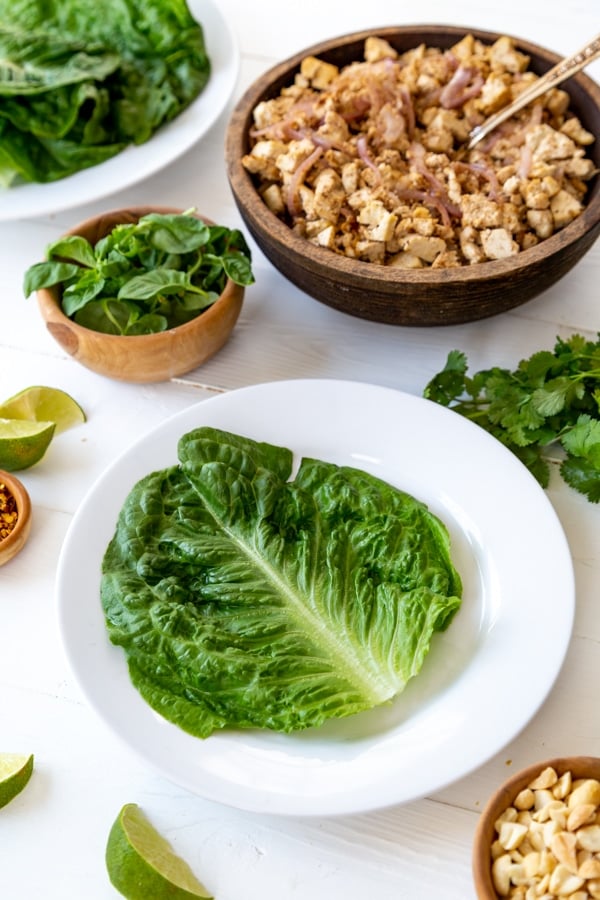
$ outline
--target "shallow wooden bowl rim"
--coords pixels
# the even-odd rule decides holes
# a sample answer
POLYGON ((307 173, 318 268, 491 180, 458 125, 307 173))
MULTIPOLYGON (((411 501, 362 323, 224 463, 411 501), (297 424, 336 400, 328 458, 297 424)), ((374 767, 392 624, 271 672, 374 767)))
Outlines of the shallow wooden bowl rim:
POLYGON ((488 800, 478 820, 473 842, 472 865, 473 876, 478 900, 498 900, 498 895, 494 889, 491 874, 491 844, 495 836, 494 823, 500 814, 511 805, 519 792, 545 769, 549 767, 554 768, 559 776, 570 770, 575 778, 594 778, 600 780, 600 757, 586 756, 568 756, 551 758, 544 761, 534 763, 516 772, 498 787, 488 800))
POLYGON ((18 516, 16 525, 7 537, 0 541, 0 566, 14 557, 22 548, 28 539, 31 525, 31 503, 29 493, 23 484, 17 477, 6 471, 0 469, 0 482, 4 483, 16 501, 18 516))

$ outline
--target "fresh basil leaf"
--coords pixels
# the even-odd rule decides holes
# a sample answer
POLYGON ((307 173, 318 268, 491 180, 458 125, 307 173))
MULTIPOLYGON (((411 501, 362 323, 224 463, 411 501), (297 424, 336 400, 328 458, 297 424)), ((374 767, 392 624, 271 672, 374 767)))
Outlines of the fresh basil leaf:
POLYGON ((140 316, 139 310, 135 305, 114 299, 108 298, 100 300, 92 300, 80 308, 74 315, 74 320, 79 324, 90 329, 104 333, 122 335, 127 333, 129 329, 140 316))
POLYGON ((61 238, 49 245, 46 250, 46 255, 50 259, 62 258, 76 262, 85 267, 93 268, 96 264, 96 260, 93 247, 84 237, 77 235, 69 235, 61 238))
POLYGON ((98 297, 105 287, 105 280, 96 269, 91 270, 86 270, 84 274, 73 284, 68 287, 63 291, 61 303, 65 315, 72 317, 76 311, 80 309, 92 300, 98 297))
POLYGON ((80 267, 74 264, 61 262, 41 262, 31 266, 26 272, 24 277, 23 290, 25 297, 29 297, 33 293, 42 288, 46 288, 67 282, 76 277, 81 272, 80 267))
POLYGON ((155 314, 146 314, 139 317, 137 320, 127 327, 126 334, 131 335, 137 335, 157 333, 166 330, 168 326, 167 319, 163 316, 155 314))
POLYGON ((177 293, 184 290, 193 290, 193 286, 186 272, 175 270, 160 269, 132 277, 121 287, 117 299, 144 300, 151 299, 160 294, 177 293))
POLYGON ((192 252, 206 245, 209 241, 211 236, 209 227, 202 221, 193 215, 185 214, 168 214, 164 215, 151 213, 145 216, 140 220, 140 227, 148 226, 148 240, 151 245, 169 254, 180 254, 192 252))
POLYGON ((254 279, 249 259, 239 252, 228 252, 223 257, 223 266, 227 277, 237 284, 244 286, 248 286, 254 282, 254 279))
POLYGON ((219 294, 215 292, 210 292, 198 291, 196 292, 187 292, 182 296, 173 299, 173 313, 176 319, 179 310, 196 314, 201 310, 205 309, 214 303, 218 299, 219 294))
POLYGON ((216 301, 223 290, 228 276, 244 286, 253 283, 249 251, 247 257, 239 247, 246 246, 240 232, 221 226, 207 226, 191 213, 166 215, 156 213, 144 217, 137 223, 125 223, 118 225, 92 248, 80 237, 61 238, 51 246, 51 253, 68 255, 83 265, 70 268, 48 268, 48 263, 32 265, 26 276, 24 289, 34 290, 39 285, 60 284, 63 288, 63 308, 67 315, 86 319, 86 327, 93 327, 92 322, 98 322, 98 330, 114 333, 129 333, 138 317, 146 314, 143 328, 148 329, 153 321, 159 330, 186 322, 216 301), (111 302, 109 306, 95 306, 84 316, 81 309, 88 303, 107 299, 111 302), (223 248, 219 254, 211 242, 214 233, 223 248), (120 315, 116 315, 115 306, 119 301, 125 304, 120 315), (190 245, 195 246, 192 251, 185 250, 190 245))

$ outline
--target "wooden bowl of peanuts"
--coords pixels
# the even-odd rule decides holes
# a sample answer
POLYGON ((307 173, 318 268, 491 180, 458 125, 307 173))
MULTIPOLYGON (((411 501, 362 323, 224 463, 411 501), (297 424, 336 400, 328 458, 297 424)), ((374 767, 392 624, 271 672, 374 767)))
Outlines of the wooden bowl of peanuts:
POLYGON ((489 800, 478 822, 473 847, 473 875, 478 900, 496 900, 507 897, 523 900, 551 900, 568 897, 572 900, 598 900, 600 896, 600 758, 580 756, 552 759, 531 765, 509 778, 489 800))
POLYGON ((442 25, 418 25, 384 28, 344 35, 305 49, 264 73, 239 99, 228 124, 225 156, 230 187, 246 227, 268 260, 296 287, 328 306, 357 317, 395 325, 430 326, 463 323, 492 316, 518 306, 556 285, 590 248, 600 233, 600 139, 600 87, 581 72, 522 111, 472 149, 466 148, 471 130, 560 60, 560 56, 526 40, 492 32, 442 25))

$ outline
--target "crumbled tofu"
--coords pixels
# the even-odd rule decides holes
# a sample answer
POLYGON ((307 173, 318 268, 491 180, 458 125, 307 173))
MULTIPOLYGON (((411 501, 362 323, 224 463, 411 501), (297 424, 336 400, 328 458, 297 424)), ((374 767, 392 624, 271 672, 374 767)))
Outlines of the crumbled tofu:
POLYGON ((570 194, 567 190, 561 189, 551 200, 550 207, 554 222, 555 228, 562 228, 578 216, 582 212, 583 207, 579 200, 570 194))
POLYGON ((360 211, 358 217, 358 222, 362 225, 367 226, 367 233, 370 240, 386 242, 390 240, 393 235, 397 219, 396 215, 387 211, 383 203, 377 200, 370 200, 360 211))
POLYGON ((381 241, 367 240, 359 240, 356 244, 356 253, 359 258, 368 261, 383 264, 385 256, 385 246, 381 241))
POLYGON ((394 59, 398 57, 398 53, 389 42, 381 38, 374 36, 368 36, 365 42, 364 56, 365 60, 370 63, 389 58, 394 59))
POLYGON ((261 140, 256 143, 249 154, 245 156, 243 162, 246 169, 252 173, 262 175, 265 179, 272 180, 276 180, 278 172, 277 159, 286 151, 287 145, 281 141, 271 140, 261 140))
POLYGON ((389 264, 395 267, 411 269, 423 268, 423 261, 417 256, 407 251, 401 251, 393 256, 390 260, 389 264))
POLYGON ((467 226, 461 230, 460 239, 460 244, 461 250, 464 256, 470 264, 483 262, 486 258, 480 242, 479 232, 471 226, 467 226))
POLYGON ((566 120, 560 128, 561 132, 570 137, 573 141, 582 146, 587 146, 592 144, 595 139, 593 135, 582 127, 581 123, 577 117, 571 117, 566 120))
POLYGON ((567 135, 552 128, 546 124, 540 124, 530 129, 526 134, 525 142, 531 151, 534 159, 544 160, 563 160, 571 158, 575 151, 575 144, 567 135))
POLYGON ((510 87, 510 82, 505 75, 497 72, 491 72, 483 84, 478 100, 478 107, 484 115, 489 116, 508 104, 512 98, 510 87))
POLYGON ((484 229, 481 233, 481 243, 485 256, 491 260, 506 258, 519 252, 519 245, 512 238, 509 232, 503 228, 497 228, 493 229, 484 229))
POLYGON ((242 158, 268 208, 309 241, 351 258, 408 268, 453 267, 506 258, 537 244, 574 220, 583 210, 588 183, 598 172, 587 150, 595 138, 569 110, 569 95, 556 87, 508 120, 495 134, 467 153, 464 146, 474 122, 495 112, 539 78, 528 69, 529 58, 505 35, 489 46, 467 34, 447 51, 420 45, 402 54, 375 33, 364 43, 364 58, 342 68, 310 55, 303 60, 294 82, 254 108, 250 151, 242 158))
POLYGON ((323 220, 316 220, 307 224, 307 229, 306 236, 312 243, 331 249, 335 246, 335 229, 334 225, 330 224, 323 220))
POLYGON ((331 64, 311 56, 306 58, 302 61, 300 71, 302 76, 317 90, 323 90, 337 77, 339 70, 337 66, 331 64))
POLYGON ((504 71, 515 74, 525 71, 529 62, 529 57, 515 49, 513 42, 508 36, 502 36, 492 45, 489 52, 490 58, 490 63, 493 69, 504 71))
POLYGON ((528 223, 538 236, 543 239, 550 237, 554 230, 554 221, 552 213, 549 209, 532 209, 527 211, 527 219, 528 223))
POLYGON ((261 196, 268 207, 275 215, 282 215, 285 211, 285 204, 283 200, 280 187, 276 184, 270 184, 262 191, 261 196))
POLYGON ((416 256, 421 260, 430 263, 432 263, 438 255, 446 250, 446 242, 442 239, 438 237, 424 237, 414 234, 406 236, 402 242, 404 250, 416 256))
POLYGON ((593 161, 580 155, 575 154, 572 158, 566 161, 564 169, 565 173, 575 178, 588 180, 594 175, 596 170, 593 161))
POLYGON ((346 196, 340 175, 331 167, 320 171, 315 180, 314 203, 314 214, 318 217, 326 220, 331 223, 336 223, 346 196))
POLYGON ((480 193, 473 194, 462 197, 462 222, 464 226, 469 225, 479 229, 484 228, 494 228, 502 225, 502 208, 484 195, 480 193))

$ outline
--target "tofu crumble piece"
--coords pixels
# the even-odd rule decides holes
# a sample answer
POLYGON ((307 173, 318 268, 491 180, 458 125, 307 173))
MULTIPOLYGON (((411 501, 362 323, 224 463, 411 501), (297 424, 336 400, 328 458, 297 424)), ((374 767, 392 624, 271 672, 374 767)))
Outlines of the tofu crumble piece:
POLYGON ((364 59, 340 68, 324 60, 306 56, 292 85, 254 108, 250 152, 242 159, 268 208, 303 238, 336 253, 373 263, 409 268, 462 266, 506 258, 543 241, 577 217, 584 208, 588 183, 598 172, 586 151, 595 139, 569 109, 569 95, 556 87, 508 120, 468 153, 465 147, 471 129, 511 101, 538 77, 528 69, 529 60, 506 35, 488 46, 468 34, 447 51, 421 45, 401 54, 387 41, 374 35, 364 43, 364 59))

